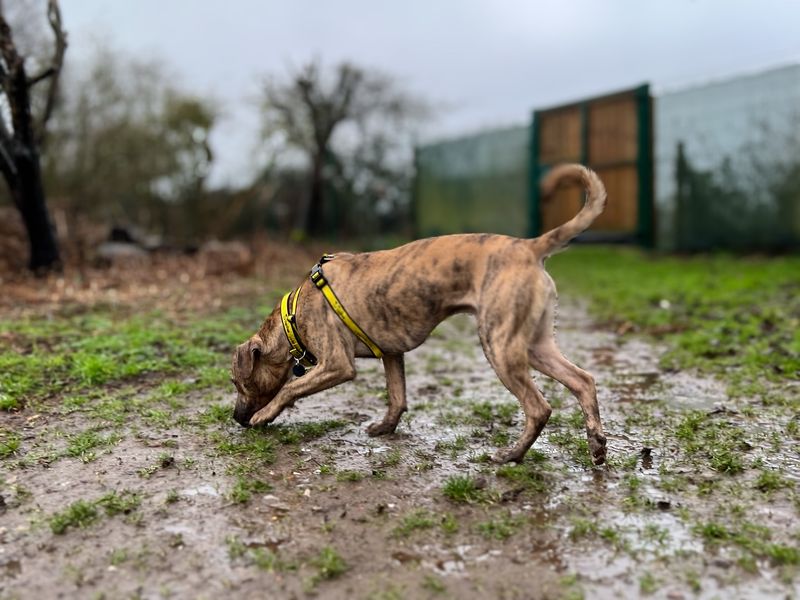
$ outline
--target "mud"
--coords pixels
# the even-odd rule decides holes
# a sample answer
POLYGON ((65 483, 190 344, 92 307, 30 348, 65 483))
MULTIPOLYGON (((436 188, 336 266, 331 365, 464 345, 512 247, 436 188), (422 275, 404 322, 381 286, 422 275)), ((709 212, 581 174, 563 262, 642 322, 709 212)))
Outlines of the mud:
MULTIPOLYGON (((90 418, 86 411, 67 412, 56 403, 37 414, 3 415, 4 424, 21 432, 21 448, 4 463, 0 531, 0 595, 4 598, 146 597, 327 598, 624 598, 647 594, 660 598, 781 597, 800 594, 793 568, 762 558, 744 564, 737 545, 711 543, 696 530, 699 522, 730 517, 727 507, 741 504, 742 518, 771 530, 771 541, 797 547, 797 508, 790 489, 767 495, 752 490, 750 472, 721 479, 706 466, 691 459, 675 436, 675 425, 686 411, 701 411, 738 424, 745 420, 720 382, 690 373, 664 373, 657 364, 662 349, 642 340, 597 330, 579 306, 562 305, 558 339, 566 356, 596 376, 611 464, 592 468, 581 442, 584 438, 575 400, 555 383, 543 379, 539 385, 556 408, 523 478, 507 478, 485 458, 521 432, 521 411, 484 361, 470 317, 457 317, 440 326, 428 342, 407 357, 409 408, 396 434, 371 440, 364 432, 367 423, 381 418, 385 403, 383 373, 377 361, 360 360, 358 380, 301 402, 260 434, 275 441, 275 457, 244 476, 270 485, 237 502, 232 494, 244 456, 221 450, 249 435, 232 421, 206 418, 221 404, 232 406, 232 389, 190 391, 168 407, 174 422, 155 425, 132 418, 117 429, 90 418), (94 522, 54 534, 51 517, 78 500, 93 501, 113 490, 135 492, 141 503, 126 514, 100 514, 94 522), (89 462, 62 454, 70 436, 91 426, 120 435, 120 441, 97 450, 97 459, 89 462), (442 493, 449 477, 473 475, 479 496, 467 503, 454 502, 442 493), (332 421, 340 422, 318 438, 280 442, 287 426, 332 421), (327 572, 318 558, 323 548, 332 547, 347 566, 327 572), (666 484, 679 476, 682 486, 666 484), (704 482, 715 482, 707 494, 704 482)), ((748 420, 748 459, 775 464, 795 487, 800 473, 797 452, 775 457, 768 440, 782 424, 755 416, 748 420)))

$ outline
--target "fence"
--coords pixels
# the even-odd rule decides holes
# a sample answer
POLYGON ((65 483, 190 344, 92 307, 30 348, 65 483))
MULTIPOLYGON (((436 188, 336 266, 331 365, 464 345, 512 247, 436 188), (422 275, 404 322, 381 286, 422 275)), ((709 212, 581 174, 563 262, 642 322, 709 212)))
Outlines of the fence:
POLYGON ((566 220, 576 212, 582 199, 578 192, 565 193, 551 202, 540 204, 536 182, 545 170, 557 162, 576 161, 591 165, 601 174, 609 193, 608 207, 584 239, 629 240, 669 250, 748 249, 780 249, 800 247, 800 65, 651 97, 647 87, 534 112, 532 126, 497 130, 418 148, 414 214, 419 236, 468 231, 487 231, 522 236, 535 235, 566 220))
POLYGON ((697 251, 718 248, 745 249, 783 249, 800 245, 800 66, 793 66, 661 95, 655 100, 656 178, 655 183, 659 246, 664 249, 697 251))
POLYGON ((580 210, 582 196, 581 190, 564 190, 546 202, 541 201, 537 182, 541 174, 558 162, 574 161, 590 165, 599 172, 614 200, 584 238, 610 240, 633 239, 649 245, 652 239, 651 129, 649 92, 646 85, 635 89, 535 112, 531 126, 495 130, 418 148, 416 153, 415 218, 418 235, 425 236, 459 232, 487 231, 531 238, 564 222, 580 210))
POLYGON ((417 174, 414 193, 415 199, 414 211, 417 234, 422 237, 449 233, 489 231, 524 237, 528 232, 528 209, 527 204, 529 127, 517 127, 492 131, 424 147, 418 148, 415 157, 417 174))

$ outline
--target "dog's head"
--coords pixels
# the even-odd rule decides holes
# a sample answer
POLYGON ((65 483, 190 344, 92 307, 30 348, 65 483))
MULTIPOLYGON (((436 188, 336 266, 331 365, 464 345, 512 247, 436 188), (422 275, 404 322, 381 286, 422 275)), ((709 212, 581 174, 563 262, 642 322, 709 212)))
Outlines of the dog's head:
POLYGON ((288 379, 291 371, 291 363, 289 359, 288 346, 279 336, 281 325, 273 312, 260 331, 238 347, 234 353, 231 372, 231 380, 238 392, 233 418, 242 425, 247 426, 252 416, 272 400, 288 379))

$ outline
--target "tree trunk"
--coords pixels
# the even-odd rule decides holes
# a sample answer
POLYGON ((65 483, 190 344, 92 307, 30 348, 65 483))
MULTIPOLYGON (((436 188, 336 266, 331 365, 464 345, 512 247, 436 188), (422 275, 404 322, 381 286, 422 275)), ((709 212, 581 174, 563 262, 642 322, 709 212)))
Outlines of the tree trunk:
POLYGON ((36 151, 24 150, 13 157, 17 172, 13 184, 9 183, 10 190, 15 204, 21 214, 28 236, 30 247, 29 269, 38 272, 59 268, 61 264, 57 242, 47 209, 41 175, 39 156, 36 151))
POLYGON ((30 89, 41 77, 29 80, 25 67, 25 59, 18 54, 9 26, 0 9, 0 54, 2 58, 0 65, 0 82, 10 118, 10 127, 5 123, 5 115, 0 115, 0 171, 6 180, 14 202, 21 215, 28 234, 30 246, 30 268, 38 273, 61 267, 57 243, 46 205, 39 155, 40 146, 44 138, 44 128, 54 105, 57 79, 61 69, 66 43, 57 2, 53 0, 48 4, 48 18, 55 33, 57 50, 54 67, 48 73, 52 83, 47 98, 46 106, 39 125, 41 132, 37 130, 31 110, 30 89))

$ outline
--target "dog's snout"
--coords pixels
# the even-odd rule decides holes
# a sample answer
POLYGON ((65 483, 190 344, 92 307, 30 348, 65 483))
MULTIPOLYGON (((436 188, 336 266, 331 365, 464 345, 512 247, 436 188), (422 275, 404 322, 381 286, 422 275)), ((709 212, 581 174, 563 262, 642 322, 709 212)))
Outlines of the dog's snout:
POLYGON ((237 405, 234 409, 233 416, 234 420, 244 427, 248 427, 251 415, 247 409, 237 405))

